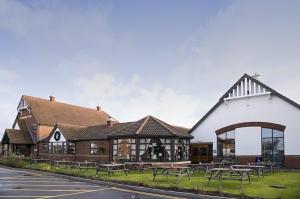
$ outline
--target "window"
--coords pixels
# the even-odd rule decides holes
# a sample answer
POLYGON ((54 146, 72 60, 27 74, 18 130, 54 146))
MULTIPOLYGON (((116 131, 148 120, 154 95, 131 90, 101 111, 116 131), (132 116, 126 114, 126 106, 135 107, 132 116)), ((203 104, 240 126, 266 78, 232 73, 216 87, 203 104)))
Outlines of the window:
POLYGON ((261 137, 262 155, 263 161, 268 162, 266 161, 279 162, 283 162, 284 154, 284 133, 281 131, 280 131, 273 129, 266 128, 262 128, 261 131, 261 137))
POLYGON ((46 143, 47 144, 43 144, 42 147, 42 153, 43 153, 47 154, 48 152, 48 144, 46 143))
POLYGON ((91 142, 90 147, 90 154, 93 155, 97 155, 98 147, 97 143, 93 142, 91 142))
POLYGON ((113 160, 136 160, 136 146, 135 139, 115 139, 117 140, 113 140, 113 160))
POLYGON ((235 155, 235 130, 230 130, 232 131, 225 132, 217 136, 217 156, 221 158, 228 159, 234 159, 235 155))
POLYGON ((32 130, 35 131, 37 130, 37 125, 38 124, 34 123, 32 125, 32 130))
POLYGON ((143 161, 162 161, 171 160, 171 141, 170 139, 148 138, 146 139, 140 139, 140 144, 139 159, 143 161))
POLYGON ((200 155, 203 156, 207 156, 208 154, 207 150, 208 151, 207 149, 209 148, 205 147, 200 147, 200 155))
POLYGON ((43 144, 42 149, 42 153, 57 154, 75 154, 76 149, 75 144, 75 142, 50 142, 46 144, 43 144))
POLYGON ((76 149, 75 144, 74 142, 69 142, 68 145, 68 154, 75 154, 76 153, 76 149))
POLYGON ((52 149, 54 154, 62 154, 63 152, 63 143, 61 142, 53 142, 52 149))
POLYGON ((199 148, 197 147, 193 147, 192 150, 192 155, 195 156, 199 155, 200 153, 199 152, 199 148))
POLYGON ((175 139, 175 160, 188 160, 189 156, 189 141, 187 140, 179 139, 175 139))

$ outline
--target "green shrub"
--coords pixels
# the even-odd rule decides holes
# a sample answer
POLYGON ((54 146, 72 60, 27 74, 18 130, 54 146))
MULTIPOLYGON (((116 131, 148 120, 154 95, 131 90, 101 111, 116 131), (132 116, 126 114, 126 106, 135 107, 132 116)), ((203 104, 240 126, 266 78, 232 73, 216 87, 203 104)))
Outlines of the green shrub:
POLYGON ((6 158, 2 157, 0 158, 0 162, 2 165, 18 168, 24 168, 26 164, 27 163, 23 160, 13 155, 12 155, 5 157, 6 158))

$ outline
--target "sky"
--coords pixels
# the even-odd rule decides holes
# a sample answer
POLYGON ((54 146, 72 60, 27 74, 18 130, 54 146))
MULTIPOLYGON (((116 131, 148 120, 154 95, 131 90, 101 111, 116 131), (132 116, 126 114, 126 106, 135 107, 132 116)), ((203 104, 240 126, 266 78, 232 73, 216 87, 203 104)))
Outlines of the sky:
POLYGON ((300 1, 270 1, 200 0, 150 0, 109 0, 105 1, 91 0, 21 0, 1 0, 0 5, 0 129, 10 128, 16 116, 18 103, 23 94, 49 99, 49 95, 54 95, 58 101, 94 108, 98 105, 120 122, 135 121, 150 114, 172 124, 188 127, 192 127, 218 100, 245 72, 251 75, 258 73, 261 81, 282 94, 299 103, 300 99, 300 25, 300 1))

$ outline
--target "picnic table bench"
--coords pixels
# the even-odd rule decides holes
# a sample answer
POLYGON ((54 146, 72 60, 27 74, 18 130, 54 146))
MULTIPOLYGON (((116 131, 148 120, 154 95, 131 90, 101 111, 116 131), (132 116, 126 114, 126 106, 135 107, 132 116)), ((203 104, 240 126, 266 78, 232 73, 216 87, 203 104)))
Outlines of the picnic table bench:
POLYGON ((197 164, 188 164, 187 166, 191 168, 193 173, 194 173, 194 171, 198 169, 198 173, 199 172, 202 170, 206 172, 204 173, 208 172, 209 169, 214 168, 214 165, 211 163, 201 163, 197 164))
POLYGON ((51 168, 54 166, 59 167, 63 167, 67 168, 69 166, 73 167, 74 163, 73 161, 60 160, 58 161, 52 161, 51 164, 51 168))
POLYGON ((99 164, 96 169, 96 175, 98 176, 101 169, 104 169, 104 171, 108 172, 110 177, 112 177, 112 174, 115 172, 124 172, 126 175, 127 177, 129 169, 127 169, 125 168, 125 164, 99 164))
POLYGON ((253 165, 249 164, 247 165, 232 165, 232 168, 241 169, 250 169, 256 173, 258 177, 259 179, 261 175, 264 179, 264 170, 265 166, 259 165, 253 165))
POLYGON ((264 166, 266 170, 270 171, 272 174, 275 170, 275 168, 278 172, 279 170, 279 164, 276 162, 260 162, 256 163, 250 163, 250 165, 263 166, 264 166))
POLYGON ((36 163, 34 164, 41 163, 48 163, 52 161, 49 159, 45 159, 41 158, 39 159, 31 159, 30 162, 31 164, 36 163))
POLYGON ((151 169, 152 169, 152 163, 146 162, 125 162, 124 165, 125 163, 125 168, 127 168, 131 170, 131 169, 140 170, 143 174, 144 172, 144 170, 151 169))
POLYGON ((167 176, 172 175, 176 176, 176 182, 178 185, 179 179, 183 176, 188 176, 188 177, 190 181, 190 174, 189 167, 183 166, 175 166, 169 165, 171 166, 158 166, 152 167, 153 173, 153 181, 155 181, 156 176, 159 175, 165 175, 167 176))
POLYGON ((210 174, 205 178, 208 178, 208 186, 210 186, 210 183, 212 179, 215 179, 219 181, 218 191, 221 187, 221 180, 236 180, 240 181, 240 190, 242 193, 243 189, 243 182, 244 180, 248 180, 249 184, 251 184, 250 171, 253 169, 243 169, 225 168, 214 168, 209 170, 210 172, 210 174))
POLYGON ((80 169, 80 171, 84 170, 87 171, 89 169, 96 169, 97 167, 97 163, 95 162, 89 162, 85 161, 87 162, 75 162, 74 161, 73 166, 80 169))

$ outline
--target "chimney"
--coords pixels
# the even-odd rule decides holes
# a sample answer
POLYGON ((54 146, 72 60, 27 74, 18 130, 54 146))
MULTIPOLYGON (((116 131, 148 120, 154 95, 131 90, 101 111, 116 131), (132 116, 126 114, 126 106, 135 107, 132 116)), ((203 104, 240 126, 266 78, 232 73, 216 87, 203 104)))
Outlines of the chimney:
POLYGON ((55 102, 55 96, 49 96, 51 102, 55 102))
POLYGON ((113 118, 111 117, 109 117, 107 121, 107 127, 112 127, 113 125, 113 118))
POLYGON ((101 107, 99 105, 97 106, 96 107, 97 111, 101 111, 101 107))

